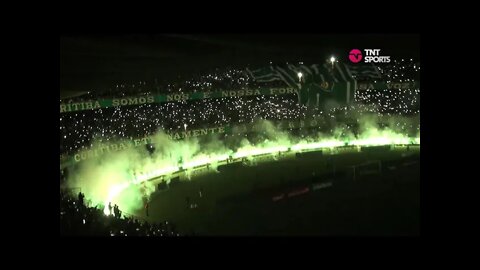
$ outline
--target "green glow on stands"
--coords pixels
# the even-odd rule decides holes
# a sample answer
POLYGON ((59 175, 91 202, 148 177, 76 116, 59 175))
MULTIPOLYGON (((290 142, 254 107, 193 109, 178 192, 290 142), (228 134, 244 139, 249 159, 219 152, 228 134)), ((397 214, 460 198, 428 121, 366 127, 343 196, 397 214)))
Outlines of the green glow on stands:
POLYGON ((420 137, 419 132, 414 136, 403 135, 402 130, 380 129, 374 125, 375 121, 368 120, 365 128, 356 136, 349 133, 345 134, 341 129, 336 130, 330 135, 317 133, 308 138, 298 138, 277 129, 267 122, 262 123, 262 139, 257 139, 255 144, 241 137, 233 146, 227 146, 225 142, 214 137, 209 141, 200 143, 199 138, 191 138, 183 140, 172 140, 167 134, 160 132, 151 138, 156 147, 155 153, 150 153, 144 148, 130 148, 115 152, 107 152, 94 158, 85 161, 72 172, 67 180, 68 187, 79 187, 92 203, 104 205, 104 213, 108 215, 108 203, 117 204, 122 211, 129 213, 133 213, 143 207, 143 200, 156 190, 151 180, 162 176, 168 182, 181 168, 185 170, 186 175, 190 180, 196 167, 210 165, 208 170, 215 171, 219 164, 226 161, 231 157, 236 161, 243 159, 254 160, 256 155, 270 155, 275 156, 279 153, 291 153, 321 149, 333 149, 347 145, 353 147, 391 145, 420 145, 420 137))

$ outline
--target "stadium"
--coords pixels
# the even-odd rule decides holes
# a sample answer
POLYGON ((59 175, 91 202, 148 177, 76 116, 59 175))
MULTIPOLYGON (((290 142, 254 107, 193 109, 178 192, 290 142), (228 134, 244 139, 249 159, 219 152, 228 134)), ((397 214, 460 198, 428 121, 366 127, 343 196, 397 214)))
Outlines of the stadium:
POLYGON ((420 161, 420 64, 418 59, 392 56, 389 63, 357 63, 348 60, 349 50, 335 56, 323 53, 325 57, 292 62, 261 62, 257 64, 207 68, 177 78, 122 81, 60 100, 60 218, 62 235, 133 236, 173 237, 178 236, 317 236, 343 235, 354 236, 419 235, 420 161))

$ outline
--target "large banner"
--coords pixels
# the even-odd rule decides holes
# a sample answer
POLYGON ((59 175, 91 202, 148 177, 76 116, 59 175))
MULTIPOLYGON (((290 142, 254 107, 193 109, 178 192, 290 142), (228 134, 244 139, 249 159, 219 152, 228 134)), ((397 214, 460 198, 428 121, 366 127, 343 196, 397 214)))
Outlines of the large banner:
POLYGON ((147 104, 154 103, 175 102, 180 101, 197 100, 211 98, 236 97, 266 95, 274 95, 297 94, 299 89, 290 88, 269 88, 241 90, 233 90, 214 92, 205 92, 183 93, 168 94, 144 96, 137 96, 108 99, 104 99, 80 102, 69 102, 60 104, 60 113, 96 109, 122 106, 147 104))
POLYGON ((251 71, 247 68, 247 72, 258 82, 282 81, 285 85, 298 90, 298 102, 309 107, 323 107, 329 103, 342 104, 347 104, 353 102, 355 91, 359 90, 376 89, 374 90, 387 89, 406 89, 420 86, 417 82, 391 82, 387 79, 382 77, 380 69, 374 63, 362 65, 351 65, 335 63, 336 64, 324 63, 325 64, 301 65, 288 64, 281 66, 272 66, 251 71))
MULTIPOLYGON (((110 152, 118 151, 134 147, 145 146, 143 145, 152 144, 152 137, 148 136, 146 137, 130 140, 126 140, 116 143, 106 143, 100 145, 93 150, 92 149, 84 150, 78 152, 72 156, 68 156, 64 155, 60 157, 61 163, 61 169, 73 165, 78 162, 110 152)), ((246 124, 240 124, 232 126, 222 126, 210 128, 204 128, 188 130, 179 130, 166 133, 173 140, 179 140, 208 135, 213 134, 240 134, 252 132, 259 132, 263 131, 262 127, 254 123, 250 123, 246 124)), ((272 123, 276 129, 283 130, 305 128, 314 128, 325 124, 324 119, 319 117, 320 118, 316 118, 297 120, 279 120, 272 123)))
POLYGON ((343 64, 338 64, 333 65, 325 63, 326 64, 300 65, 289 64, 282 66, 274 66, 253 70, 247 69, 246 73, 258 83, 281 81, 286 87, 274 88, 242 89, 211 92, 198 92, 165 94, 93 100, 78 102, 70 101, 60 104, 60 113, 124 106, 183 101, 213 98, 238 97, 265 95, 296 95, 300 104, 318 107, 330 101, 342 104, 353 102, 354 92, 358 90, 397 88, 401 89, 414 87, 418 87, 418 82, 388 82, 383 79, 377 66, 371 64, 354 66, 343 64), (361 81, 367 79, 374 82, 362 84, 361 81))
MULTIPOLYGON (((61 163, 61 170, 65 167, 70 166, 76 163, 93 157, 97 157, 105 153, 118 151, 134 147, 143 146, 148 144, 152 144, 152 137, 148 136, 146 137, 130 140, 124 140, 120 142, 116 143, 105 143, 99 145, 93 149, 84 150, 80 151, 71 157, 64 155, 60 157, 61 163)), ((189 130, 174 131, 166 134, 173 140, 187 139, 187 138, 203 136, 211 134, 216 134, 231 133, 231 126, 219 126, 221 127, 204 128, 189 130)))

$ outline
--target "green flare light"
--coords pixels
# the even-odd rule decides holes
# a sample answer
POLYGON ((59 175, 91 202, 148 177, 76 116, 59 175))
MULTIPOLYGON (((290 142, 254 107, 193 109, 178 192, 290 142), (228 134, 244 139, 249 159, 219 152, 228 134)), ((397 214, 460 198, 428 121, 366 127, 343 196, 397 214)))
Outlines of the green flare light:
POLYGON ((156 169, 140 176, 132 181, 133 183, 138 184, 146 181, 150 179, 158 177, 163 175, 167 175, 175 172, 179 170, 179 167, 175 166, 170 166, 168 167, 156 169))
MULTIPOLYGON (((347 143, 353 146, 377 146, 399 144, 420 144, 420 138, 413 138, 393 136, 394 137, 376 137, 360 139, 350 141, 332 140, 328 140, 320 142, 300 143, 293 145, 269 147, 261 147, 249 146, 239 150, 233 154, 233 159, 244 158, 249 158, 253 156, 267 154, 276 154, 279 152, 287 152, 289 148, 293 151, 303 151, 315 149, 330 148, 334 148, 343 146, 347 143)), ((223 155, 207 156, 203 155, 202 157, 192 159, 184 164, 183 168, 188 169, 213 163, 227 160, 230 155, 223 155)), ((160 168, 145 174, 133 181, 135 185, 153 178, 174 173, 178 171, 179 167, 171 167, 160 168)), ((122 184, 113 186, 109 191, 104 212, 108 216, 108 202, 112 202, 122 191, 129 187, 129 183, 122 184)))
POLYGON ((108 207, 109 203, 115 204, 115 202, 113 200, 124 190, 131 184, 129 183, 122 183, 124 184, 115 185, 110 188, 108 194, 107 198, 105 202, 104 213, 105 215, 109 215, 109 209, 108 207))
POLYGON ((234 160, 235 159, 239 158, 250 157, 258 155, 269 154, 274 154, 280 152, 284 152, 288 150, 288 146, 280 146, 264 148, 258 148, 254 146, 250 146, 243 149, 241 149, 233 155, 234 160))
POLYGON ((343 146, 345 143, 339 140, 330 140, 321 142, 306 143, 302 143, 291 146, 292 151, 301 151, 314 149, 327 148, 332 148, 336 147, 343 146))
POLYGON ((122 211, 132 213, 142 207, 142 198, 147 197, 156 189, 149 180, 163 176, 168 179, 182 168, 191 173, 195 168, 212 164, 212 170, 216 167, 218 163, 227 161, 230 157, 236 160, 246 158, 250 160, 259 155, 273 155, 290 151, 294 152, 313 151, 323 149, 333 149, 347 145, 359 147, 365 146, 404 145, 420 145, 420 136, 419 132, 414 136, 409 136, 395 132, 389 129, 379 129, 374 126, 369 126, 360 134, 356 136, 352 134, 338 134, 330 136, 317 135, 317 138, 310 138, 301 140, 281 131, 276 130, 273 126, 265 125, 264 129, 268 130, 269 139, 254 145, 247 140, 241 142, 241 147, 234 150, 225 146, 222 141, 213 141, 211 146, 201 145, 198 141, 192 140, 174 141, 162 132, 156 135, 158 144, 162 146, 154 155, 142 154, 141 150, 134 149, 120 153, 107 153, 104 157, 94 160, 73 176, 71 187, 80 187, 93 204, 104 204, 104 214, 109 215, 108 203, 117 204, 122 211), (144 188, 150 184, 152 186, 144 188))

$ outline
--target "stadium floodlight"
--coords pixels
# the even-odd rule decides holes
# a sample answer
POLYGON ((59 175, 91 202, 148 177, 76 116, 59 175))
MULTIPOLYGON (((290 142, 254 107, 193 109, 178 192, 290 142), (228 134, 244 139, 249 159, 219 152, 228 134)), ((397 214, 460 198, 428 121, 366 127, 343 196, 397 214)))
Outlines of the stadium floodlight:
POLYGON ((331 65, 332 63, 332 69, 336 60, 334 56, 333 55, 330 59, 331 65))
POLYGON ((185 122, 184 127, 184 128, 186 132, 187 125, 185 122))
POLYGON ((303 75, 301 72, 298 72, 297 75, 299 79, 300 82, 303 75))

